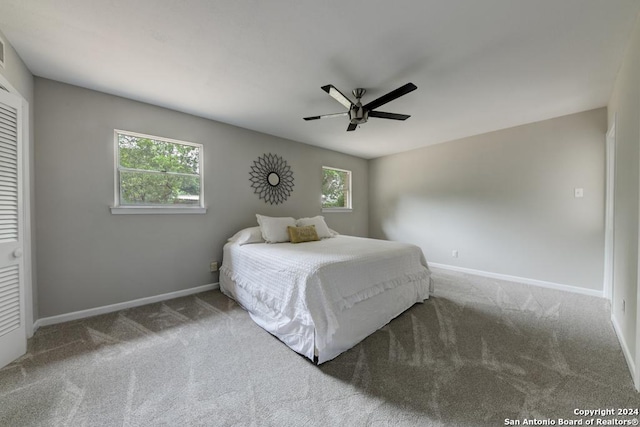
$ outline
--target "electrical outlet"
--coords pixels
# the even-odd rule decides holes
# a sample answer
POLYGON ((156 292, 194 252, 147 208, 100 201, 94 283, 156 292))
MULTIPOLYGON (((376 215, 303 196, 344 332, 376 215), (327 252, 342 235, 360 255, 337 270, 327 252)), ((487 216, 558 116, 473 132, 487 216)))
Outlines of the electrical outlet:
POLYGON ((213 272, 217 272, 218 270, 218 262, 216 261, 214 261, 210 263, 210 271, 213 272))
POLYGON ((458 250, 452 250, 452 257, 458 258, 458 250))

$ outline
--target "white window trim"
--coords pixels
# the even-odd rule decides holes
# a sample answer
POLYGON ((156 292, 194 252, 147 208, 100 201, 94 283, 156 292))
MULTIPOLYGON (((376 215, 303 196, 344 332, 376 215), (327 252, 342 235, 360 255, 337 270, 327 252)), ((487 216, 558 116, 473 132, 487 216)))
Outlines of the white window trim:
POLYGON ((322 208, 322 212, 325 213, 349 213, 353 211, 353 209, 351 208, 322 208))
POLYGON ((114 205, 110 207, 111 214, 205 214, 207 210, 204 204, 204 155, 203 144, 196 143, 151 135, 122 130, 118 129, 114 129, 114 205), (165 206, 161 205, 155 206, 138 206, 120 205, 119 153, 118 134, 124 134, 141 138, 145 138, 177 144, 193 146, 200 148, 199 170, 200 180, 200 206, 165 206))
POLYGON ((352 198, 353 191, 352 184, 352 171, 350 170, 343 169, 330 166, 324 166, 323 164, 322 169, 330 169, 343 172, 347 172, 349 177, 348 188, 348 192, 347 196, 348 207, 334 207, 328 208, 322 207, 322 213, 349 213, 353 211, 352 198))
POLYGON ((169 207, 137 206, 121 206, 119 207, 111 207, 110 209, 112 214, 205 214, 208 209, 201 207, 179 207, 173 208, 169 207))

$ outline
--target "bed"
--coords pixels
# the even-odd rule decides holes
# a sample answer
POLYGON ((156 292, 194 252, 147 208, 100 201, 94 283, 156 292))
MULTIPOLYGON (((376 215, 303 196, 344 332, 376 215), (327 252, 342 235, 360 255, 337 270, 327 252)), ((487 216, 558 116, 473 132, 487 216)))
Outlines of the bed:
POLYGON ((355 345, 416 303, 428 299, 431 289, 430 271, 420 248, 411 244, 339 235, 333 231, 329 237, 302 243, 281 242, 269 243, 258 237, 260 233, 258 226, 240 231, 224 246, 220 277, 220 288, 223 293, 238 302, 258 325, 278 338, 295 351, 319 364, 332 359, 355 345))

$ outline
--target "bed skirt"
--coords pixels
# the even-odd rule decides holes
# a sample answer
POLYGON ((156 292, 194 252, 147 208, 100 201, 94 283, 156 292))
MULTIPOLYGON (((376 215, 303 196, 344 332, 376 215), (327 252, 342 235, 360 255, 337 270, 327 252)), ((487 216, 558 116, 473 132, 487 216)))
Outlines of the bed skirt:
POLYGON ((427 276, 426 280, 410 281, 360 302, 336 314, 339 327, 334 334, 326 339, 326 345, 320 351, 316 346, 316 332, 313 324, 304 324, 295 319, 284 318, 237 285, 225 272, 220 271, 220 288, 223 293, 237 302, 249 313, 252 319, 261 327, 278 338, 293 350, 320 364, 336 357, 343 352, 351 348, 401 314, 416 303, 429 299, 429 293, 432 289, 431 277, 427 276))

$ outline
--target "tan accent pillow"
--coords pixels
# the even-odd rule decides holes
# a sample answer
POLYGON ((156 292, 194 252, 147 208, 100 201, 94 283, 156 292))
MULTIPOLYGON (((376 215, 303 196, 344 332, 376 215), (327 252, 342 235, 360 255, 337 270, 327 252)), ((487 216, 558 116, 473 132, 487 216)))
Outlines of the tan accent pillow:
POLYGON ((297 243, 313 241, 318 241, 319 239, 314 225, 305 226, 297 227, 288 226, 287 229, 291 243, 297 243))

